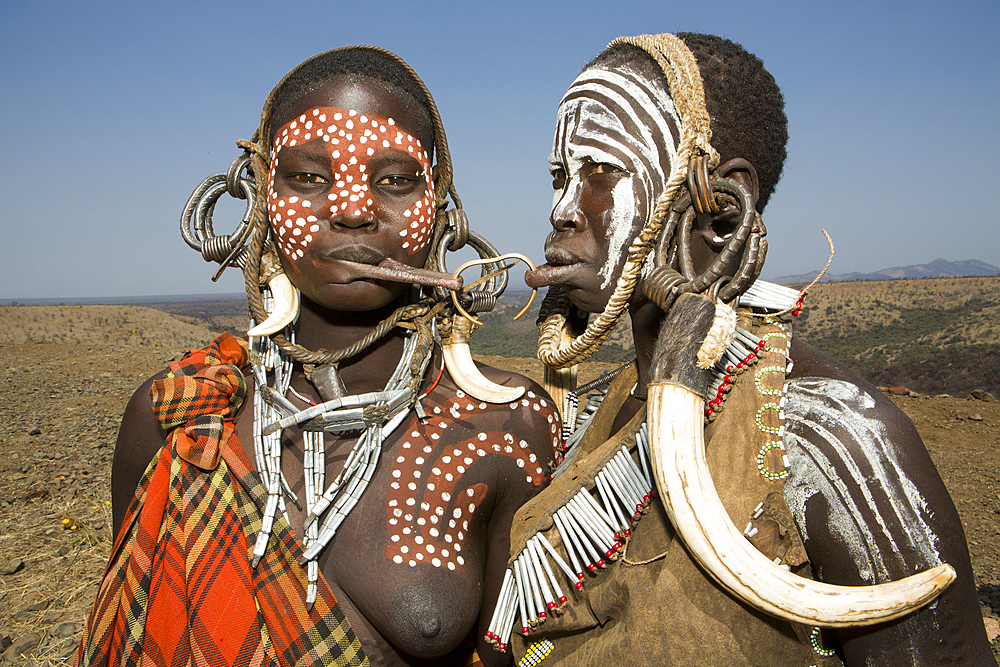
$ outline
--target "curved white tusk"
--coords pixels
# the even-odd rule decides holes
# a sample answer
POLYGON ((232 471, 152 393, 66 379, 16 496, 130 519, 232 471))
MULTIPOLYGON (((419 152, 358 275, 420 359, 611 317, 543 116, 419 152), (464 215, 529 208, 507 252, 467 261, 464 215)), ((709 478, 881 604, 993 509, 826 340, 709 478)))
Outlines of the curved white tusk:
POLYGON ((495 404, 511 402, 520 398, 526 392, 523 387, 507 387, 494 383, 482 375, 472 358, 468 342, 472 323, 463 317, 454 317, 451 336, 441 339, 446 368, 458 387, 468 394, 482 401, 495 404))
POLYGON ((815 626, 838 627, 873 624, 902 616, 933 600, 955 579, 955 570, 946 563, 897 581, 870 586, 837 586, 799 577, 777 566, 753 547, 732 522, 717 493, 706 461, 703 427, 703 398, 680 385, 660 383, 649 384, 649 422, 651 433, 651 456, 657 485, 671 521, 690 552, 708 573, 733 594, 763 612, 792 621, 815 626))
POLYGON ((248 331, 248 336, 256 337, 267 336, 282 330, 296 319, 299 311, 299 293, 284 273, 279 271, 269 279, 268 284, 271 291, 274 303, 274 308, 269 316, 265 320, 248 331))

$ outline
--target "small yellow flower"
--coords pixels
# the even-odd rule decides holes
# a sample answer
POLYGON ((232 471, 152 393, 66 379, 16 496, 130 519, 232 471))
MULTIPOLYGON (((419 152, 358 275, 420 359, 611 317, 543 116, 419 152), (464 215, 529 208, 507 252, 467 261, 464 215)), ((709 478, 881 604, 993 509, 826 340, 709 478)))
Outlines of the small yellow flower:
POLYGON ((97 510, 98 508, 98 506, 93 506, 92 508, 93 510, 97 510))
POLYGON ((109 506, 111 505, 110 501, 105 501, 105 505, 109 506))
POLYGON ((62 521, 63 526, 64 525, 66 525, 70 524, 70 520, 68 518, 64 518, 62 521))
POLYGON ((70 528, 70 530, 77 530, 77 526, 75 525, 71 525, 70 528))

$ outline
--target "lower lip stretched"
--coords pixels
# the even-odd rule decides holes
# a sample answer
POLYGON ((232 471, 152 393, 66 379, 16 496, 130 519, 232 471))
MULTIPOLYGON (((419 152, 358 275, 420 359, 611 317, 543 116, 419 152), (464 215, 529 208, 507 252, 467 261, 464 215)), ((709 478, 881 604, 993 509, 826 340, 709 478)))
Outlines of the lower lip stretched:
POLYGON ((463 282, 461 278, 453 278, 449 275, 433 271, 407 266, 387 258, 376 265, 341 259, 332 260, 345 268, 352 274, 351 279, 370 279, 438 287, 454 290, 461 289, 463 282))
POLYGON ((556 265, 546 264, 538 266, 535 270, 529 271, 525 273, 525 281, 528 286, 534 289, 538 289, 544 287, 555 284, 564 284, 568 282, 572 274, 579 270, 580 264, 576 264, 556 265))

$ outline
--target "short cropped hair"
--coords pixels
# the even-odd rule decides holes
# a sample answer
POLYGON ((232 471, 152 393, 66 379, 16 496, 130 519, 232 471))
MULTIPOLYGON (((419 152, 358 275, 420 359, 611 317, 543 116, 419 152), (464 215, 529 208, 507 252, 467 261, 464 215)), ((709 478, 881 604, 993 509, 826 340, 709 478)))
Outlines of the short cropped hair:
MULTIPOLYGON (((345 76, 355 82, 362 76, 380 81, 403 93, 416 102, 419 116, 416 120, 419 125, 416 129, 427 139, 428 153, 433 161, 434 143, 434 132, 432 118, 431 103, 413 76, 397 62, 383 53, 369 49, 360 47, 326 52, 310 60, 293 72, 274 93, 271 115, 271 119, 280 119, 287 112, 287 108, 303 95, 308 93, 317 85, 335 76, 345 76)), ((279 128, 272 122, 271 129, 272 135, 279 128)))
MULTIPOLYGON (((704 85, 706 109, 711 118, 712 144, 720 154, 722 161, 738 157, 746 158, 756 168, 759 184, 758 211, 763 211, 781 176, 787 154, 786 147, 788 136, 783 96, 772 75, 765 69, 761 60, 736 43, 718 36, 695 33, 676 33, 697 59, 704 85)), ((656 61, 643 50, 630 44, 618 43, 605 49, 583 68, 629 66, 654 81, 660 81, 666 89, 666 79, 656 61)))

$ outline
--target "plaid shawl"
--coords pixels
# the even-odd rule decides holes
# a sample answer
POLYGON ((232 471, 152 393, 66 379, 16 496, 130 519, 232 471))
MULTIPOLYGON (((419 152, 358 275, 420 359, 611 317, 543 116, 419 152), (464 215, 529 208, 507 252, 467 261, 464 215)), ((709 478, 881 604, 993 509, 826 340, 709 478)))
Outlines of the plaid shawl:
POLYGON ((321 576, 317 601, 310 613, 305 607, 306 570, 296 564, 303 552, 284 517, 277 518, 266 554, 256 568, 250 567, 250 546, 261 525, 266 493, 234 433, 235 415, 248 392, 241 368, 247 364, 247 349, 229 334, 222 334, 205 350, 190 352, 182 361, 170 363, 170 372, 151 388, 155 414, 170 433, 158 456, 149 464, 124 518, 77 654, 77 665, 233 665, 334 665, 367 666, 369 662, 329 587, 321 576))

